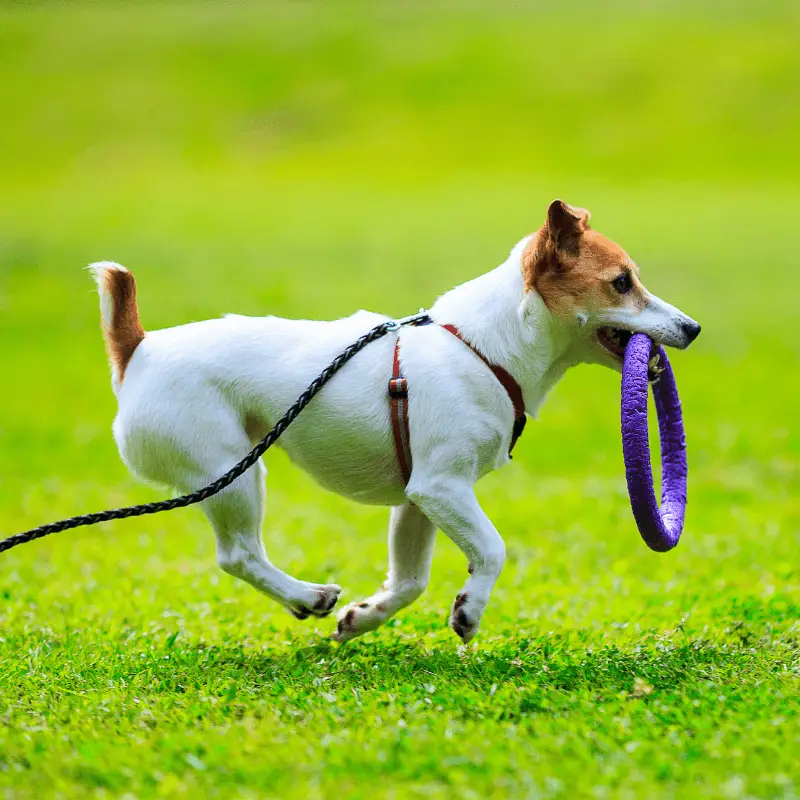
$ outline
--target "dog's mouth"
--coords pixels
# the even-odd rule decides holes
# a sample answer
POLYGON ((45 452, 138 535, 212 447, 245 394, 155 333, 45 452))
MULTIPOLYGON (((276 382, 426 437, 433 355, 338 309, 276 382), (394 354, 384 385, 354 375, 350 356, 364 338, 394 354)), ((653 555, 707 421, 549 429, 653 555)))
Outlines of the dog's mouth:
MULTIPOLYGON (((600 345, 621 365, 624 360, 625 351, 633 333, 627 330, 610 327, 601 327, 596 332, 596 338, 600 345)), ((657 352, 650 359, 648 366, 648 381, 653 382, 657 381, 663 371, 663 367, 659 365, 660 356, 657 352)))

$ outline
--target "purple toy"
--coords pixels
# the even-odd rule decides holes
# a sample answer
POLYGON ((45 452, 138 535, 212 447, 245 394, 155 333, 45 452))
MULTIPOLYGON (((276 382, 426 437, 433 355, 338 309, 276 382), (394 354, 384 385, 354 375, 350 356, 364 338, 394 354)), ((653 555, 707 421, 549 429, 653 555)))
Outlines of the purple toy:
POLYGON ((685 437, 680 402, 673 373, 665 352, 661 346, 654 347, 650 338, 643 334, 634 334, 627 345, 623 364, 621 414, 623 449, 629 495, 634 516, 642 538, 653 551, 665 552, 676 546, 682 533, 687 496, 687 466, 685 437), (663 371, 658 381, 652 385, 659 426, 662 468, 662 502, 660 510, 655 498, 648 437, 648 375, 651 356, 658 354, 663 371))

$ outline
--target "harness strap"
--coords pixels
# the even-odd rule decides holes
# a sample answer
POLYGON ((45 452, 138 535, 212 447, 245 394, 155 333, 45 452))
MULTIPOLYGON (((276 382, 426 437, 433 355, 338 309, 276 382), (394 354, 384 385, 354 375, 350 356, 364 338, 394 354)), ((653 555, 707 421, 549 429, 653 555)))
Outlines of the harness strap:
POLYGON ((522 389, 519 384, 507 370, 500 366, 489 362, 485 356, 463 337, 459 330, 453 324, 444 324, 443 328, 454 335, 473 351, 490 369, 506 391, 513 406, 515 419, 512 431, 512 436, 509 448, 509 456, 525 427, 527 420, 522 389))
MULTIPOLYGON (((406 378, 402 375, 399 357, 399 335, 394 350, 392 377, 389 382, 388 388, 391 404, 391 415, 393 434, 399 467, 405 484, 409 482, 412 466, 412 458, 410 446, 410 435, 408 413, 408 386, 406 378)), ((522 388, 509 372, 499 365, 493 364, 478 350, 464 338, 456 326, 449 324, 441 326, 460 340, 485 363, 506 391, 512 403, 515 417, 509 449, 509 457, 522 433, 527 422, 522 388)))
POLYGON ((409 482, 411 471, 410 435, 408 417, 408 387, 406 379, 401 373, 399 357, 399 335, 394 350, 392 378, 389 382, 388 390, 391 402, 391 415, 394 440, 399 465, 404 484, 409 482))

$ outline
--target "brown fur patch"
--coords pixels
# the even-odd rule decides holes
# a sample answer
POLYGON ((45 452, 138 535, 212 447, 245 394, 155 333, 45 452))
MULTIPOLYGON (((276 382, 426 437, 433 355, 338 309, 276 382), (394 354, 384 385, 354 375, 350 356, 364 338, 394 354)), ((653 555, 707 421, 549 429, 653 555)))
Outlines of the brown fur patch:
POLYGON ((644 288, 638 278, 638 267, 621 247, 588 226, 588 212, 568 206, 560 201, 554 201, 548 212, 548 219, 530 241, 521 258, 526 291, 536 291, 554 314, 567 315, 604 308, 632 305, 638 310, 643 309, 647 302, 644 288), (630 272, 633 288, 625 294, 616 293, 611 282, 623 272, 630 272))
POLYGON ((130 272, 116 269, 107 269, 103 275, 105 291, 110 295, 112 307, 112 318, 110 326, 105 332, 105 337, 109 358, 121 384, 126 368, 134 352, 145 336, 145 332, 140 322, 136 301, 136 287, 134 277, 130 272))

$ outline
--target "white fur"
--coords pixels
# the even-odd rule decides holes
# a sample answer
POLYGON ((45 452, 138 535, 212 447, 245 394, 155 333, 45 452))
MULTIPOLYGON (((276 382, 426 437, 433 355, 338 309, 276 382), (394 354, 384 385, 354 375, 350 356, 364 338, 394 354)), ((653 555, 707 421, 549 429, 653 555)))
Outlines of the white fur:
POLYGON ((625 307, 597 313, 595 317, 597 324, 613 326, 647 333, 652 339, 666 345, 682 348, 687 346, 685 326, 697 325, 692 319, 675 307, 648 292, 646 296, 648 303, 642 311, 634 311, 625 307))
POLYGON ((103 283, 105 273, 113 271, 122 272, 129 272, 126 268, 116 262, 108 261, 103 261, 90 264, 87 268, 101 288, 100 295, 101 321, 105 330, 111 326, 113 318, 113 311, 111 297, 104 289, 103 283))
MULTIPOLYGON (((106 289, 106 274, 112 272, 129 272, 126 268, 120 264, 110 261, 102 261, 90 264, 87 268, 97 283, 99 288, 101 319, 102 328, 106 331, 112 327, 114 313, 112 296, 106 289)), ((121 383, 121 377, 113 363, 112 366, 112 386, 114 393, 118 394, 121 383)))
MULTIPOLYGON (((281 447, 324 487, 360 502, 393 506, 389 534, 390 563, 387 583, 372 597, 341 610, 336 638, 343 641, 375 628, 422 593, 428 581, 435 530, 440 527, 466 554, 471 574, 453 609, 451 623, 466 642, 474 636, 506 556, 503 540, 478 503, 473 486, 479 477, 506 464, 514 415, 509 397, 487 367, 468 347, 438 325, 400 329, 401 366, 408 381, 413 472, 408 486, 403 486, 393 442, 387 388, 396 336, 391 334, 369 346, 338 373, 278 441, 281 447)), ((347 318, 329 322, 231 316, 148 333, 133 355, 118 393, 119 409, 113 431, 123 460, 136 475, 189 492, 207 484, 230 468, 260 439, 330 361, 355 339, 387 317, 361 311, 347 318)), ((525 292, 521 266, 524 238, 501 266, 443 295, 429 311, 436 323, 452 323, 491 361, 505 367, 521 385, 528 413, 534 415, 550 390, 572 364, 603 359, 593 334, 598 324, 609 323, 581 313, 575 321, 557 321, 535 292, 525 292)), ((219 495, 202 504, 216 533, 219 565, 300 615, 329 613, 340 592, 339 586, 308 583, 290 577, 269 562, 260 536, 265 504, 264 468, 260 463, 219 495)), ((107 263, 92 266, 100 286, 104 318, 110 320, 101 272, 119 266, 107 263)), ((681 312, 655 304, 649 313, 660 324, 681 312)))

